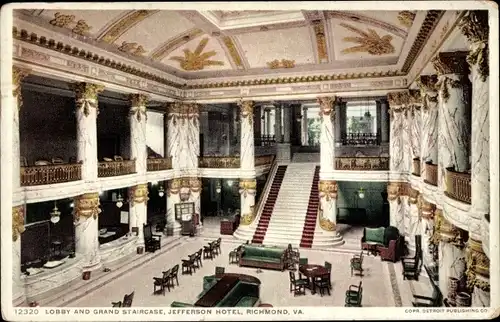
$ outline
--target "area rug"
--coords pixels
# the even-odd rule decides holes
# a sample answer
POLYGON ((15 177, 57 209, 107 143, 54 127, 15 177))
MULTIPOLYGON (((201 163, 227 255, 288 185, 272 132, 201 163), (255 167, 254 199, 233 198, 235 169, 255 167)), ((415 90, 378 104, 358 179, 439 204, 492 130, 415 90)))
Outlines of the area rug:
POLYGON ((393 293, 393 295, 396 307, 402 307, 402 300, 396 276, 395 268, 393 263, 389 262, 388 265, 390 280, 393 293))

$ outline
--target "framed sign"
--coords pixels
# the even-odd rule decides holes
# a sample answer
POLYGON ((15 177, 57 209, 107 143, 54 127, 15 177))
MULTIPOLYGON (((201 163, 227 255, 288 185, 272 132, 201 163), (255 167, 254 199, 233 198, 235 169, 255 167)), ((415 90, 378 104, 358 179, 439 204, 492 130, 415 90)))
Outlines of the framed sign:
POLYGON ((192 215, 194 212, 194 202, 189 202, 191 203, 179 203, 175 204, 175 218, 177 221, 181 221, 183 215, 190 214, 192 215))

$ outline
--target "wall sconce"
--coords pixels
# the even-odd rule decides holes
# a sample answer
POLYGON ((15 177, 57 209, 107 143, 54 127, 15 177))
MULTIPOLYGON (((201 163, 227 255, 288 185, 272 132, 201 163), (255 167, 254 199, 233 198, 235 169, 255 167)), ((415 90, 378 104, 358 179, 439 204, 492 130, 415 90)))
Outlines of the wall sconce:
POLYGON ((302 119, 302 115, 301 114, 297 114, 296 118, 297 122, 300 122, 302 119))
POLYGON ((157 185, 158 183, 158 181, 152 181, 151 184, 153 186, 157 185))
POLYGON ((58 209, 55 201, 54 203, 54 207, 50 214, 51 216, 50 221, 55 224, 59 222, 60 221, 60 217, 61 213, 58 209))
POLYGON ((233 184, 233 180, 227 180, 227 184, 230 188, 233 184))
POLYGON ((217 181, 216 186, 216 193, 220 194, 221 192, 221 185, 220 181, 217 181))
POLYGON ((360 188, 358 191, 358 196, 361 200, 362 199, 365 197, 365 193, 363 188, 360 188))
POLYGON ((116 200, 118 201, 116 201, 116 205, 119 209, 120 208, 123 206, 123 202, 124 200, 120 193, 119 193, 116 200))
POLYGON ((164 194, 164 190, 163 185, 160 185, 158 191, 158 193, 159 197, 163 197, 165 193, 164 194))

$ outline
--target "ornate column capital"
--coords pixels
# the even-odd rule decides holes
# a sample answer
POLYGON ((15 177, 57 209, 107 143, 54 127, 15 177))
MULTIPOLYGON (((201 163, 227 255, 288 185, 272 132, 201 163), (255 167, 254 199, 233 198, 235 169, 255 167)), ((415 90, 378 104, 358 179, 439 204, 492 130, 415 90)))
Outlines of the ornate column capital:
POLYGON ((85 116, 88 116, 91 108, 96 109, 97 114, 99 113, 98 106, 97 98, 99 93, 100 93, 104 90, 104 86, 85 82, 76 83, 70 84, 70 88, 72 88, 75 93, 75 96, 77 109, 82 109, 85 116))
POLYGON ((408 202, 411 204, 417 204, 419 200, 420 192, 412 187, 410 187, 409 191, 409 195, 408 202))
POLYGON ((21 204, 21 206, 16 206, 12 208, 12 241, 14 242, 18 240, 23 232, 25 231, 24 222, 24 208, 21 204))
POLYGON ((13 89, 12 93, 15 99, 16 97, 17 101, 17 103, 18 111, 22 106, 23 102, 22 99, 21 84, 23 79, 30 74, 31 70, 26 69, 15 66, 13 66, 12 69, 12 79, 13 89))
POLYGON ((483 83, 489 75, 489 65, 488 61, 489 47, 488 41, 489 31, 489 23, 488 10, 470 10, 465 14, 459 23, 459 26, 466 37, 472 45, 472 49, 469 53, 467 60, 470 65, 478 65, 478 70, 481 76, 483 83))
POLYGON ((173 179, 168 182, 167 195, 168 196, 174 195, 178 194, 181 187, 181 182, 180 178, 177 178, 173 179))
POLYGON ((401 182, 389 182, 387 186, 388 200, 391 201, 397 200, 399 204, 400 201, 401 190, 401 182))
POLYGON ((337 197, 338 185, 336 181, 334 180, 320 180, 318 185, 319 195, 320 198, 324 198, 327 200, 325 201, 330 201, 332 199, 336 199, 337 197))
POLYGON ((466 272, 467 276, 467 286, 471 289, 478 287, 484 291, 489 292, 490 288, 489 281, 490 272, 489 274, 490 263, 489 259, 483 251, 482 246, 482 242, 474 239, 470 238, 467 243, 466 254, 466 258, 467 268, 466 272))
POLYGON ((239 184, 239 194, 245 197, 248 195, 255 195, 256 191, 256 179, 240 179, 239 184))
POLYGON ((142 94, 130 94, 128 98, 131 104, 130 110, 129 113, 130 116, 135 116, 138 122, 141 122, 142 118, 143 116, 147 122, 147 114, 146 109, 147 109, 146 105, 149 99, 150 98, 146 95, 142 94))
MULTIPOLYGON (((423 75, 416 81, 419 87, 421 92, 422 104, 422 108, 425 110, 429 109, 429 102, 435 103, 439 102, 438 101, 438 90, 439 92, 438 83, 438 75, 423 75)), ((434 106, 438 106, 434 104, 434 106)))
POLYGON ((421 198, 421 201, 420 206, 422 218, 424 218, 432 220, 434 219, 435 212, 436 210, 436 206, 423 198, 421 198))
POLYGON ((438 75, 439 76, 451 74, 464 75, 469 75, 469 67, 466 59, 468 54, 468 51, 458 51, 456 52, 442 52, 437 54, 431 61, 438 75))
POLYGON ((255 102, 251 100, 244 100, 246 101, 241 100, 238 103, 239 108, 240 106, 240 116, 243 118, 249 118, 249 120, 253 120, 253 115, 255 102))
POLYGON ((201 191, 202 187, 202 182, 200 178, 196 177, 191 177, 193 178, 188 178, 189 182, 189 187, 192 193, 198 193, 201 191))
POLYGON ((411 99, 410 93, 408 89, 403 91, 391 92, 387 93, 387 97, 389 104, 389 113, 392 117, 393 113, 394 113, 406 111, 407 107, 410 105, 411 99))
POLYGON ((440 209, 435 209, 435 227, 436 231, 439 235, 437 236, 438 240, 445 243, 449 243, 459 248, 465 247, 464 240, 465 231, 455 226, 444 218, 443 211, 440 209))
POLYGON ((148 185, 147 183, 145 184, 139 184, 135 186, 130 187, 129 190, 129 197, 130 205, 133 206, 137 203, 137 204, 141 203, 145 203, 149 200, 148 196, 149 192, 148 189, 148 185))
POLYGON ((82 217, 87 218, 94 217, 92 218, 97 219, 97 217, 101 212, 100 205, 99 192, 89 193, 78 196, 74 198, 74 207, 73 212, 74 220, 77 221, 82 217))
POLYGON ((333 106, 336 100, 336 96, 324 96, 320 97, 317 97, 317 102, 319 103, 320 107, 320 116, 326 115, 327 116, 332 115, 333 117, 335 116, 335 112, 333 108, 333 106))

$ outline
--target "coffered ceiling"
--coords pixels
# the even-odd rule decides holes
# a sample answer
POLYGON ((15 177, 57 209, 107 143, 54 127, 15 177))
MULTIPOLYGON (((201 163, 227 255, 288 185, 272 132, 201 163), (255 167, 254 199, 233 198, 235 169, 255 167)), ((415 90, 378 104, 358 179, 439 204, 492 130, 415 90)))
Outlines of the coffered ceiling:
POLYGON ((14 12, 16 18, 28 21, 55 33, 61 33, 150 66, 187 80, 200 80, 274 74, 290 75, 321 71, 327 73, 348 74, 357 73, 371 77, 406 75, 444 12, 440 11, 336 11, 332 10, 314 11, 301 10, 207 11, 185 10, 33 10, 19 9, 14 12))

